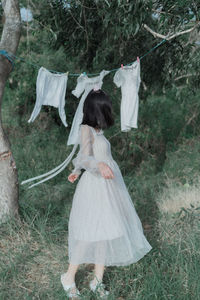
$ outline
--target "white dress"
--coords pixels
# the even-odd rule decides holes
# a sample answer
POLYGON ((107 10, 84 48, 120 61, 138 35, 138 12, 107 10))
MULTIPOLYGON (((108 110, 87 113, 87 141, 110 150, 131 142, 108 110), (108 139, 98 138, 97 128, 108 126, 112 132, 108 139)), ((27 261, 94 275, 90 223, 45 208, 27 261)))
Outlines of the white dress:
POLYGON ((121 87, 121 92, 122 94, 120 110, 121 127, 121 131, 122 131, 126 132, 131 130, 131 128, 137 128, 138 113, 139 105, 139 98, 138 94, 141 80, 140 75, 140 60, 138 63, 137 59, 132 65, 121 68, 116 72, 114 77, 113 80, 117 87, 121 87))
POLYGON ((70 213, 68 227, 68 251, 69 261, 71 264, 92 263, 97 263, 109 266, 113 265, 118 266, 128 265, 136 262, 152 249, 151 245, 148 242, 143 233, 143 228, 125 184, 120 170, 116 162, 112 157, 110 143, 104 135, 102 130, 98 132, 92 127, 87 125, 81 125, 80 136, 80 149, 75 159, 72 160, 75 167, 72 173, 80 173, 80 169, 85 169, 76 187, 72 203, 72 207, 70 213), (113 171, 114 175, 114 179, 103 179, 96 164, 101 161, 107 163, 113 171))

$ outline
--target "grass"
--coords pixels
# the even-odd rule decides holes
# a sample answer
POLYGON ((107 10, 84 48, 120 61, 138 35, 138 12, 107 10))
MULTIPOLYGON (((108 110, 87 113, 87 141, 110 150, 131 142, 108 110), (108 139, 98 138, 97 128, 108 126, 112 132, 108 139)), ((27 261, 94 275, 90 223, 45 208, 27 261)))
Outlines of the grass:
MULTIPOLYGON (((199 184, 199 155, 200 143, 196 138, 187 140, 174 151, 168 151, 166 161, 162 172, 155 174, 151 169, 154 162, 150 159, 142 162, 134 176, 130 173, 125 174, 124 179, 144 227, 145 234, 153 248, 150 253, 143 258, 138 263, 123 267, 107 267, 105 272, 104 279, 106 286, 111 292, 109 299, 117 300, 163 300, 167 299, 180 300, 200 300, 200 287, 199 283, 200 273, 200 223, 199 184)), ((20 186, 20 220, 12 220, 0 226, 0 300, 15 299, 67 299, 60 284, 60 274, 66 271, 68 263, 67 248, 68 221, 75 185, 67 182, 67 175, 71 167, 52 180, 29 190, 24 186, 20 186)), ((65 129, 55 125, 45 112, 31 126, 24 125, 19 128, 18 122, 11 122, 12 113, 4 106, 4 123, 9 134, 15 159, 17 164, 20 182, 25 179, 42 173, 54 167, 64 159, 69 151, 66 147, 65 129)), ((78 287, 82 294, 82 299, 97 299, 89 292, 88 284, 92 276, 93 265, 82 264, 78 270, 76 279, 78 287)), ((25 118, 20 124, 26 123, 25 118)))

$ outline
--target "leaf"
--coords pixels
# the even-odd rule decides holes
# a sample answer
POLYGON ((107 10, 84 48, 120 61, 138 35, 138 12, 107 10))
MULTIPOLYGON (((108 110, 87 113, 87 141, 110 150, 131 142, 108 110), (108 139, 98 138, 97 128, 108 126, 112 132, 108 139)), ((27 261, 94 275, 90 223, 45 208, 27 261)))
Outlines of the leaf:
POLYGON ((104 0, 109 7, 110 7, 110 2, 109 4, 108 0, 104 0))
POLYGON ((135 36, 137 34, 140 27, 138 23, 136 25, 135 33, 134 31, 133 36, 135 36))

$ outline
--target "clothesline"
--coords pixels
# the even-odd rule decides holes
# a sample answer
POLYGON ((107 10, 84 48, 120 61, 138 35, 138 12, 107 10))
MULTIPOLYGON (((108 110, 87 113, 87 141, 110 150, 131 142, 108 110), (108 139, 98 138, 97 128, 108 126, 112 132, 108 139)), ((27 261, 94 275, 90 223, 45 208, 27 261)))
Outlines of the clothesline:
MULTIPOLYGON (((41 66, 37 64, 25 60, 24 58, 16 56, 7 52, 6 50, 0 50, 0 55, 2 55, 6 57, 12 65, 12 68, 14 68, 14 63, 15 59, 20 60, 23 62, 32 66, 39 69, 41 66)), ((164 39, 163 40, 148 51, 143 55, 139 57, 140 60, 147 56, 149 54, 157 48, 163 44, 168 40, 164 39)), ((93 76, 100 75, 100 73, 88 73, 84 72, 80 73, 72 73, 70 71, 68 76, 73 77, 77 77, 81 75, 82 74, 87 74, 87 76, 93 76)), ((59 72, 54 70, 48 69, 50 72, 58 74, 65 74, 65 72, 59 72)), ((109 72, 114 72, 120 69, 121 68, 117 68, 109 70, 109 72)), ((123 66, 128 66, 132 65, 133 62, 132 62, 125 65, 123 66)))
MULTIPOLYGON (((121 87, 122 94, 121 105, 121 131, 128 131, 132 128, 137 128, 137 122, 139 102, 138 92, 141 80, 140 77, 140 60, 165 42, 167 40, 163 40, 142 56, 137 58, 134 62, 126 65, 126 66, 110 70, 103 70, 99 73, 91 74, 87 74, 84 72, 80 74, 69 74, 72 76, 78 76, 76 88, 71 93, 78 98, 81 96, 77 109, 74 116, 70 132, 67 141, 67 145, 74 145, 72 151, 65 160, 65 161, 55 168, 41 175, 23 181, 22 184, 28 183, 39 179, 41 180, 28 187, 31 188, 44 182, 54 177, 64 170, 71 160, 77 148, 80 141, 80 126, 83 115, 83 107, 85 99, 90 91, 95 88, 101 89, 104 76, 112 72, 116 72, 114 76, 113 80, 117 87, 121 87), (94 76, 89 79, 88 75, 94 76)), ((36 86, 36 102, 31 117, 28 122, 33 122, 39 113, 42 105, 50 105, 58 108, 60 117, 66 127, 67 125, 64 107, 65 103, 65 94, 69 72, 63 73, 45 69, 44 67, 40 67, 38 74, 36 86), (53 94, 56 90, 56 95, 53 94)), ((6 57, 11 61, 10 60, 10 56, 6 57)), ((34 66, 39 67, 39 66, 34 64, 34 66)))
MULTIPOLYGON (((102 70, 99 76, 88 77, 87 75, 81 74, 77 79, 77 83, 76 87, 72 92, 73 95, 78 98, 81 96, 73 120, 67 141, 67 145, 74 145, 72 151, 65 160, 65 161, 55 168, 41 175, 23 181, 22 184, 28 183, 39 179, 41 180, 28 187, 31 188, 55 177, 67 167, 71 160, 81 140, 80 133, 81 123, 83 119, 83 112, 84 102, 91 90, 98 91, 102 86, 104 77, 111 72, 107 70, 102 70)), ((129 131, 133 128, 137 128, 137 124, 139 101, 138 93, 141 80, 140 75, 140 60, 137 59, 132 65, 117 70, 114 76, 113 81, 118 88, 121 87, 122 96, 120 108, 121 128, 122 131, 129 131)), ((60 117, 64 125, 67 126, 64 107, 65 103, 65 96, 68 74, 53 74, 43 67, 41 67, 38 73, 36 85, 36 103, 30 118, 27 122, 33 122, 39 114, 42 105, 50 105, 58 108, 60 117)))

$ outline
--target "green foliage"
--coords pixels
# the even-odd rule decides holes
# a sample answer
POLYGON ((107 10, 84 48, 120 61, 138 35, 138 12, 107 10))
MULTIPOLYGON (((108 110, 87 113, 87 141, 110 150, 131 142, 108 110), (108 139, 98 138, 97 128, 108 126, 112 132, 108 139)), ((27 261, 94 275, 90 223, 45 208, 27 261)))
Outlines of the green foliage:
MULTIPOLYGON (((34 19, 29 29, 29 35, 34 35, 36 39, 41 40, 38 46, 43 48, 45 43, 48 49, 58 50, 62 46, 66 56, 67 70, 74 72, 98 72, 104 68, 110 69, 119 67, 121 63, 125 64, 134 61, 136 57, 144 54, 158 42, 151 34, 143 29, 142 25, 145 23, 158 33, 165 34, 172 33, 190 28, 194 25, 195 20, 199 19, 198 3, 187 1, 177 1, 172 3, 165 1, 137 1, 133 2, 127 1, 60 1, 51 0, 46 2, 36 1, 32 8, 34 19)), ((168 42, 148 56, 144 58, 142 65, 142 78, 151 91, 152 86, 156 91, 160 89, 165 85, 170 86, 174 83, 179 84, 180 81, 174 82, 177 77, 191 73, 197 74, 190 79, 195 80, 198 86, 199 76, 199 70, 198 61, 200 61, 198 47, 195 43, 198 35, 198 27, 188 40, 188 33, 168 42)), ((36 43, 30 44, 30 49, 34 49, 36 43)), ((183 77, 184 82, 189 77, 183 77)), ((64 70, 61 66, 60 71, 64 70)))
MULTIPOLYGON (((175 186, 194 185, 199 174, 199 133, 200 127, 199 76, 200 65, 199 48, 195 44, 198 34, 198 28, 193 34, 180 36, 168 42, 141 61, 141 75, 140 100, 138 128, 126 133, 120 132, 120 90, 115 87, 112 80, 113 73, 105 77, 103 89, 107 91, 112 99, 115 125, 104 133, 111 143, 113 157, 118 162, 128 189, 144 226, 145 233, 153 247, 152 252, 140 262, 131 266, 120 268, 108 267, 105 276, 105 282, 112 291, 111 299, 163 299, 191 300, 199 298, 199 259, 198 255, 199 243, 199 209, 183 209, 177 214, 168 215, 160 212, 158 207, 161 195, 172 192, 167 184, 170 179, 175 186)), ((199 20, 199 5, 197 1, 112 1, 104 0, 88 1, 35 1, 30 3, 35 20, 28 25, 24 23, 18 54, 29 62, 62 72, 98 72, 103 69, 111 69, 135 60, 136 56, 143 54, 160 41, 142 28, 142 23, 147 23, 154 31, 164 34, 180 31, 192 27, 195 19, 199 20), (162 11, 157 13, 159 17, 153 19, 151 14, 163 7, 162 11)), ((66 271, 67 261, 67 227, 73 193, 76 187, 67 181, 67 176, 72 169, 72 165, 53 179, 29 191, 25 186, 20 186, 20 222, 7 224, 0 229, 0 245, 3 254, 0 258, 0 299, 66 299, 59 280, 61 272, 66 271)), ((38 68, 17 60, 15 67, 7 83, 2 108, 2 121, 10 139, 19 174, 19 182, 47 171, 60 163, 69 153, 71 148, 65 146, 78 101, 71 93, 76 84, 76 78, 69 77, 66 98, 66 113, 69 127, 64 128, 58 116, 57 110, 51 107, 43 107, 40 114, 34 123, 27 124, 35 102, 35 86, 38 68)), ((82 266, 77 276, 78 284, 81 288, 87 284, 91 275, 91 267, 82 266)), ((86 300, 90 298, 89 290, 81 289, 86 300)), ((22 6, 28 3, 21 1, 22 6)))
MULTIPOLYGON (((133 61, 138 54, 142 54, 158 42, 140 26, 145 22, 156 31, 164 34, 192 26, 194 17, 198 19, 198 12, 193 5, 186 1, 176 4, 169 2, 136 1, 135 3, 124 1, 64 1, 36 1, 32 6, 34 20, 23 31, 18 54, 31 64, 24 63, 18 60, 7 85, 5 100, 10 106, 10 118, 7 118, 7 127, 14 123, 30 133, 32 124, 28 126, 26 124, 35 103, 35 85, 38 68, 30 65, 35 64, 63 72, 70 71, 79 73, 83 71, 94 72, 119 66, 123 63, 133 61), (157 19, 151 16, 157 11, 157 19)), ((198 49, 194 44, 195 40, 194 36, 183 35, 168 42, 151 54, 145 57, 141 64, 141 73, 142 81, 140 89, 140 101, 138 129, 127 133, 120 133, 120 103, 121 93, 112 82, 114 72, 105 77, 103 89, 107 91, 112 100, 115 119, 115 126, 106 133, 113 146, 113 157, 122 160, 122 171, 125 176, 136 169, 145 160, 151 160, 154 172, 161 171, 165 160, 167 149, 175 149, 182 138, 188 138, 199 134, 199 64, 200 60, 198 49), (127 166, 127 160, 132 163, 127 166)), ((77 106, 77 100, 71 93, 76 84, 76 77, 69 77, 66 98, 66 113, 69 126, 65 131, 58 115, 57 110, 51 107, 43 107, 37 122, 37 135, 44 128, 48 129, 58 125, 59 134, 64 134, 65 141, 77 106)), ((33 141, 37 146, 38 141, 33 141)))

